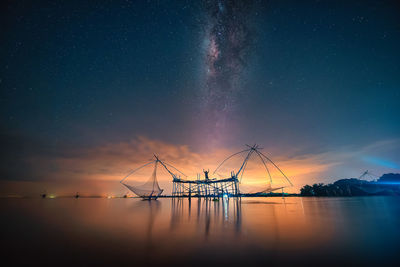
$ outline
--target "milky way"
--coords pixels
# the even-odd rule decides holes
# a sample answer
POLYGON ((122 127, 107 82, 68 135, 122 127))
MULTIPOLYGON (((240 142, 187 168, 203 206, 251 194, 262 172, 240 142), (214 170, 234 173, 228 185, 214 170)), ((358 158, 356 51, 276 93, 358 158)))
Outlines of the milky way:
POLYGON ((252 32, 249 25, 249 19, 251 15, 251 1, 236 1, 222 0, 220 1, 207 1, 205 4, 206 18, 205 29, 205 54, 204 60, 206 69, 203 99, 203 112, 208 130, 207 137, 209 142, 220 142, 223 136, 229 131, 230 125, 230 116, 234 111, 237 100, 237 96, 241 89, 241 78, 249 53, 252 40, 252 32))

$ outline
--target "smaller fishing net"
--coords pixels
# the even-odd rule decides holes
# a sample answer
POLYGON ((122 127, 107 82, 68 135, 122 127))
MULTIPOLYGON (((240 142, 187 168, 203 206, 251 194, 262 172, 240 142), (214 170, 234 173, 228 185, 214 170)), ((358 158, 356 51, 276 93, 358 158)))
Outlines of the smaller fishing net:
POLYGON ((162 194, 163 190, 159 186, 157 179, 157 167, 158 161, 155 161, 154 168, 152 173, 147 182, 142 185, 134 186, 128 184, 124 182, 120 182, 125 186, 131 191, 140 197, 146 198, 150 198, 152 197, 156 198, 162 194))
POLYGON ((256 192, 253 193, 270 193, 280 189, 283 189, 284 187, 285 186, 279 187, 272 187, 271 184, 268 184, 268 186, 259 190, 256 192))

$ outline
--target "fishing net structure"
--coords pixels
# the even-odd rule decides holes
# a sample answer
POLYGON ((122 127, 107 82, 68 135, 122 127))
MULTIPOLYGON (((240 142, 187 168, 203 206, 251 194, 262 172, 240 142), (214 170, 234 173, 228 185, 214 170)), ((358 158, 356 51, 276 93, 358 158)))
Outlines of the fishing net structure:
POLYGON ((270 158, 260 151, 261 149, 257 145, 253 145, 244 150, 235 153, 228 157, 217 167, 213 173, 213 175, 220 177, 218 178, 226 177, 226 171, 234 169, 234 166, 241 166, 234 174, 240 184, 240 189, 241 193, 269 193, 284 188, 294 186, 290 180, 285 174, 270 158), (239 162, 243 162, 240 165, 239 162), (250 190, 246 190, 247 187, 250 190))
POLYGON ((374 174, 367 170, 361 174, 357 179, 362 181, 357 185, 357 183, 355 186, 362 191, 368 194, 379 194, 377 193, 383 194, 387 189, 387 187, 383 186, 379 186, 376 182, 379 177, 379 176, 374 174))
POLYGON ((379 176, 374 174, 367 170, 361 174, 358 178, 359 180, 374 181, 378 179, 379 177, 379 176))
POLYGON ((253 145, 244 150, 235 153, 224 160, 210 175, 208 171, 203 170, 205 176, 201 180, 199 174, 196 180, 186 180, 175 178, 173 181, 173 186, 172 195, 178 197, 210 197, 217 198, 227 196, 238 196, 249 193, 252 194, 269 193, 283 188, 292 186, 292 183, 279 167, 268 157, 262 153, 257 145, 253 145), (252 191, 246 190, 247 185, 242 183, 244 176, 247 183, 254 184, 258 184, 257 190, 254 190, 254 185, 252 191), (250 162, 257 161, 260 168, 254 168, 250 162))
POLYGON ((159 162, 158 160, 155 160, 140 167, 132 171, 122 180, 121 179, 121 184, 122 184, 139 197, 151 199, 152 198, 156 199, 157 198, 161 195, 163 191, 160 187, 157 180, 157 166, 159 162), (148 179, 144 184, 135 186, 131 185, 126 182, 125 182, 127 178, 135 173, 144 167, 153 164, 154 164, 153 170, 151 175, 148 179))
POLYGON ((171 175, 173 184, 172 192, 172 196, 177 197, 210 197, 233 196, 239 196, 243 193, 269 193, 287 187, 293 186, 290 180, 276 164, 271 159, 261 152, 259 146, 255 145, 247 148, 232 155, 225 159, 215 170, 209 177, 209 171, 204 171, 205 177, 201 180, 199 175, 196 180, 182 179, 180 175, 187 177, 186 175, 171 165, 161 160, 155 155, 156 160, 150 162, 132 171, 123 179, 120 182, 131 191, 140 197, 147 199, 156 199, 161 195, 163 191, 160 187, 157 180, 157 167, 159 163, 171 175), (153 170, 150 176, 144 184, 138 185, 133 185, 126 182, 126 179, 136 173, 136 179, 140 176, 137 172, 143 168, 153 164, 153 170), (246 180, 259 185, 258 190, 247 192, 238 187, 245 175, 246 180), (249 162, 257 159, 265 173, 256 168, 249 167, 249 162), (227 167, 231 173, 221 175, 221 171, 227 167), (230 160, 235 162, 231 165, 227 164, 230 160), (236 169, 239 165, 241 167, 236 171, 231 171, 236 169))

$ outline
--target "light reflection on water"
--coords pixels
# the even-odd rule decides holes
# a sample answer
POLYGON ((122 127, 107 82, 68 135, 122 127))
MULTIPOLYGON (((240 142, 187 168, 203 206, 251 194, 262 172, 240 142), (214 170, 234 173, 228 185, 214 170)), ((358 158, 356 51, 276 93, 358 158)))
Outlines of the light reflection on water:
POLYGON ((214 265, 225 262, 233 263, 260 264, 350 264, 359 263, 372 265, 392 262, 395 258, 400 235, 400 206, 399 197, 333 198, 275 198, 222 198, 216 201, 195 198, 189 199, 160 199, 156 201, 144 201, 134 199, 1 199, 0 204, 2 215, 2 258, 11 257, 22 263, 31 263, 35 261, 50 264, 115 264, 122 263, 138 265, 170 264, 193 265, 214 265), (22 250, 27 257, 19 257, 22 250))

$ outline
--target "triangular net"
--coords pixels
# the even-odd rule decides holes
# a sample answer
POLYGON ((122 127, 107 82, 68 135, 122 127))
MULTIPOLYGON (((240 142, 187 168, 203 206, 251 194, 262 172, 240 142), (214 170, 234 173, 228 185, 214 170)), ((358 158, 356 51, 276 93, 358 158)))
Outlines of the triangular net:
POLYGON ((123 182, 121 183, 125 186, 130 190, 137 195, 141 197, 158 197, 164 191, 159 186, 157 179, 157 167, 158 161, 155 161, 153 172, 149 178, 147 182, 142 185, 136 186, 129 185, 123 182))
POLYGON ((292 186, 291 181, 273 161, 259 150, 257 146, 255 146, 250 148, 233 154, 224 160, 217 168, 214 172, 219 178, 226 177, 226 171, 234 169, 238 179, 241 185, 240 189, 242 193, 248 193, 252 194, 259 193, 268 193, 292 186), (235 168, 234 166, 241 166, 240 169, 235 168))

